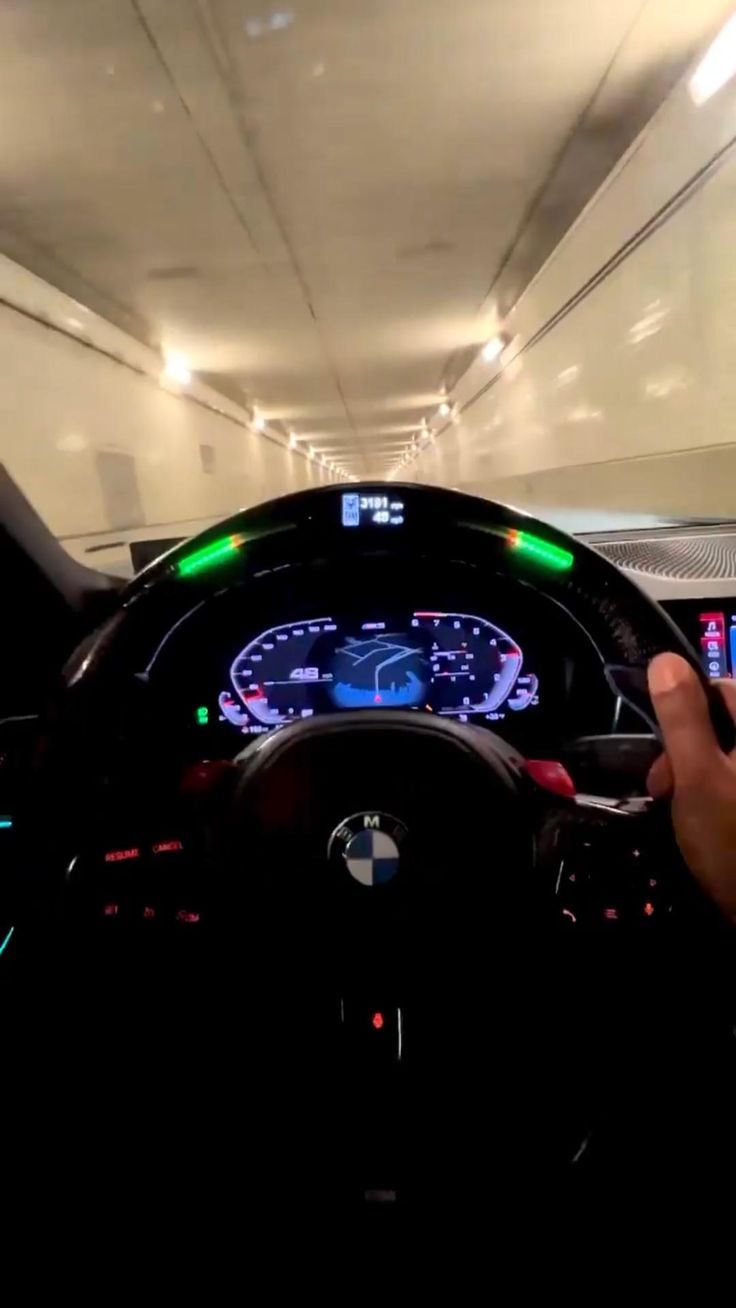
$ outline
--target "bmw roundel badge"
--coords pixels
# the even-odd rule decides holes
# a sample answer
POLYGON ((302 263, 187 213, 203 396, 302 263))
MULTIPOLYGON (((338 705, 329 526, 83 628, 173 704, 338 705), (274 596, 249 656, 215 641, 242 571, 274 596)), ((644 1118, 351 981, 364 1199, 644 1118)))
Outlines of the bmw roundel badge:
POLYGON ((355 881, 366 887, 374 887, 387 884, 394 879, 400 868, 401 846, 407 833, 405 825, 393 816, 379 812, 360 812, 345 819, 333 832, 328 845, 328 855, 333 861, 340 860, 355 881))

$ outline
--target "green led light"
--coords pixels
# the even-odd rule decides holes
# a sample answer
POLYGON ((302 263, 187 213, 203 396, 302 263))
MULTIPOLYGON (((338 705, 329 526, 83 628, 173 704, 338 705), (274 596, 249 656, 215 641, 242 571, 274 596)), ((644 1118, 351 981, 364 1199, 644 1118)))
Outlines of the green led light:
POLYGON ((4 938, 0 943, 0 956, 4 953, 14 933, 15 927, 11 926, 4 938))
POLYGON ((198 706, 195 711, 196 720, 199 725, 208 725, 209 719, 209 710, 207 706, 198 706))
POLYGON ((176 565, 177 574, 181 577, 188 576, 221 563, 238 551, 243 542, 242 538, 238 536, 228 536, 212 543, 178 561, 176 565))
POLYGON ((513 530, 508 533, 509 544, 516 552, 525 555, 541 564, 554 570, 563 571, 569 570, 574 565, 574 556, 571 552, 526 532, 513 530))

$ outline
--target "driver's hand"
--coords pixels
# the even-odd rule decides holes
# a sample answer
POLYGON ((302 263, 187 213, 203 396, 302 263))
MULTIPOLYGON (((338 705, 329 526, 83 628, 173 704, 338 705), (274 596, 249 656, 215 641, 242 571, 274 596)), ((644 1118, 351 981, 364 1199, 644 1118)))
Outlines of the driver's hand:
MULTIPOLYGON (((682 854, 701 886, 731 919, 736 923, 736 752, 726 756, 719 747, 711 723, 705 694, 696 674, 685 660, 674 654, 662 654, 653 660, 649 669, 649 688, 663 737, 665 752, 653 765, 648 780, 649 791, 656 799, 671 796, 674 828, 682 854)), ((718 688, 731 715, 736 722, 736 682, 720 681, 718 688)))

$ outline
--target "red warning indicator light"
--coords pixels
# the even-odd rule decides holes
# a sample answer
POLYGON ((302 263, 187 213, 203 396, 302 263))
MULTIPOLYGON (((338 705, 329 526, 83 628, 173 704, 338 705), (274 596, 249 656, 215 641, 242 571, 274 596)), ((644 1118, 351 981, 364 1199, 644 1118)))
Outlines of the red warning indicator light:
POLYGON ((115 903, 108 903, 103 906, 103 916, 110 918, 119 916, 119 904, 115 903))
POLYGON ((646 916, 651 917, 655 911, 653 903, 647 900, 643 907, 643 911, 646 916))
POLYGON ((383 1014, 379 1011, 373 1013, 371 1019, 371 1023, 374 1029, 378 1031, 384 1027, 385 1021, 383 1014))
POLYGON ((144 920, 150 920, 155 919, 156 915, 156 909, 152 906, 148 905, 143 907, 142 916, 144 920))
POLYGON ((182 841, 178 839, 172 839, 155 843, 152 847, 152 852, 156 855, 171 852, 181 851, 183 847, 182 841))

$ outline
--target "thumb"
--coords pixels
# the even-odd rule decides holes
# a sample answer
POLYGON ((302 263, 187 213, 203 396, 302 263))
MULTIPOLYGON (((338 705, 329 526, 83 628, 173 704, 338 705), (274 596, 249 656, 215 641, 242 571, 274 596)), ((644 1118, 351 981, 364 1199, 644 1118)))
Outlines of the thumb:
POLYGON ((648 674, 649 688, 676 786, 686 785, 701 779, 717 759, 720 751, 711 723, 705 692, 693 668, 678 655, 666 653, 656 657, 651 663, 648 674))

